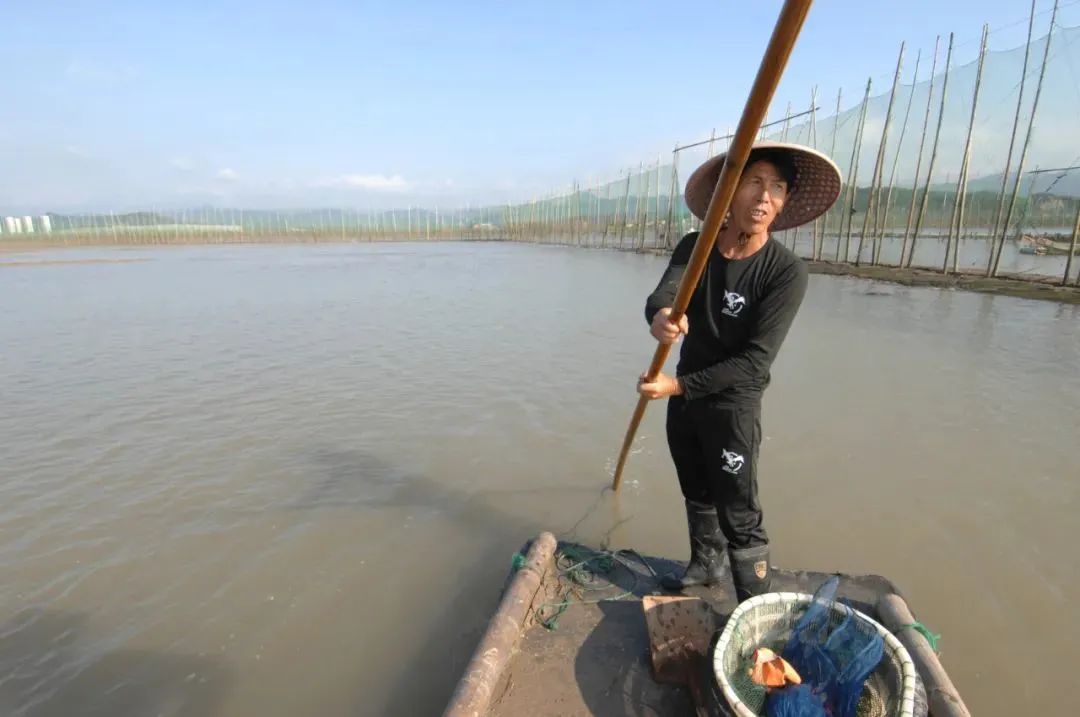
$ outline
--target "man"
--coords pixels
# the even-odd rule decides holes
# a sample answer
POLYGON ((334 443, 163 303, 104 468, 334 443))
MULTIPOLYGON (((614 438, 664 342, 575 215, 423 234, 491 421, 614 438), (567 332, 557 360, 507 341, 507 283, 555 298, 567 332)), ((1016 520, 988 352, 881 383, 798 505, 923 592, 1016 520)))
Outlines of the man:
MULTIPOLYGON (((832 161, 814 150, 790 144, 758 142, 752 148, 718 237, 684 317, 676 324, 669 319, 671 307, 698 234, 690 233, 679 242, 657 287, 646 301, 645 315, 655 339, 668 344, 684 339, 675 378, 661 373, 651 383, 639 378, 638 393, 651 399, 667 398, 667 439, 685 503, 692 552, 684 573, 664 576, 661 584, 670 591, 724 580, 730 567, 739 601, 770 590, 769 543, 757 492, 757 462, 761 437, 761 400, 770 379, 770 369, 803 300, 809 275, 804 262, 769 234, 813 221, 830 207, 840 193, 840 172, 832 161)), ((685 199, 692 212, 703 220, 725 159, 723 154, 703 164, 688 180, 685 199)))

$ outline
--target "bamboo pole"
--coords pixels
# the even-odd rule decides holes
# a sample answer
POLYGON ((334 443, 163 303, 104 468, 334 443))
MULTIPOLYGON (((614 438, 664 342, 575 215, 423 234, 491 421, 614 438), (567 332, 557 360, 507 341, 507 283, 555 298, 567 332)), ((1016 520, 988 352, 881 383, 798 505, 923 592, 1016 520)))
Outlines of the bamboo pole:
MULTIPOLYGON (((812 87, 811 100, 810 139, 810 146, 815 149, 817 148, 816 121, 816 106, 817 86, 812 87)), ((821 221, 820 217, 814 220, 813 227, 811 257, 816 259, 819 254, 819 248, 821 221)))
MULTIPOLYGON (((835 157, 835 148, 838 131, 841 106, 842 92, 842 88, 839 88, 837 96, 836 110, 834 117, 834 125, 829 154, 830 158, 835 157)), ((832 207, 825 213, 823 230, 822 245, 828 234, 828 222, 832 207)), ((839 248, 840 237, 840 233, 843 222, 843 216, 841 215, 837 233, 837 245, 839 248)), ((823 250, 823 246, 814 259, 820 261, 823 250)))
MULTIPOLYGON (((956 242, 953 248, 953 273, 958 272, 958 261, 959 247, 963 229, 963 219, 967 190, 967 182, 973 130, 976 116, 985 58, 987 41, 989 30, 989 25, 984 23, 983 32, 972 103, 972 111, 964 148, 956 201, 956 242)), ((942 273, 947 273, 947 269, 949 248, 952 242, 953 228, 950 224, 948 243, 946 244, 945 262, 942 273)))
MULTIPOLYGON (((785 0, 757 74, 737 129, 735 138, 727 155, 711 199, 701 231, 680 282, 669 318, 674 323, 678 323, 684 314, 717 238, 722 218, 728 210, 739 178, 748 158, 755 134, 768 107, 811 5, 811 0, 785 0)), ((633 439, 650 399, 640 396, 625 437, 613 478, 613 490, 617 492, 633 439)), ((670 345, 658 344, 650 366, 645 375, 648 381, 654 379, 663 367, 670 350, 670 345)))
POLYGON ((884 243, 892 197, 895 185, 899 163, 899 159, 909 120, 918 81, 918 76, 921 60, 921 48, 917 54, 911 92, 909 97, 893 162, 888 191, 886 197, 881 225, 877 232, 877 236, 881 241, 875 241, 875 252, 871 263, 875 266, 879 264, 881 248, 884 243))
POLYGON ((623 202, 623 217, 619 232, 618 248, 623 250, 624 242, 624 237, 629 217, 629 201, 631 178, 631 170, 628 169, 623 202))
POLYGON ((600 231, 601 213, 601 200, 600 191, 601 183, 599 177, 596 182, 595 200, 596 206, 594 230, 589 235, 598 235, 600 231))
POLYGON ((660 197, 660 175, 661 155, 658 153, 657 160, 655 182, 655 201, 654 224, 654 248, 659 245, 660 233, 660 212, 661 208, 660 197))
POLYGON ((930 713, 936 717, 971 717, 971 714, 938 658, 934 650, 924 635, 915 629, 918 624, 905 601, 898 595, 890 594, 879 598, 876 604, 876 610, 886 628, 895 635, 906 648, 917 667, 923 682, 930 713))
MULTIPOLYGON (((852 218, 855 210, 855 203, 857 199, 857 172, 863 132, 872 80, 868 79, 861 108, 860 119, 852 149, 852 158, 849 173, 849 201, 841 213, 847 215, 848 220, 844 246, 844 262, 849 262, 852 218)), ((839 262, 840 244, 838 241, 837 254, 837 259, 839 262)), ((840 222, 843 223, 843 215, 840 222)))
POLYGON ((940 40, 940 34, 936 39, 928 90, 928 96, 916 165, 908 214, 904 232, 898 266, 903 267, 907 253, 909 236, 918 194, 918 182, 921 169, 922 158, 932 105, 933 92, 935 81, 936 65, 940 40))
POLYGON ((922 197, 914 231, 911 238, 910 253, 904 266, 909 268, 914 256, 917 241, 929 197, 930 184, 932 179, 946 103, 948 79, 955 34, 950 33, 944 73, 937 126, 922 197))
POLYGON ((667 217, 665 229, 665 248, 670 249, 674 247, 673 236, 674 236, 675 204, 678 185, 677 162, 678 164, 678 143, 672 154, 671 180, 670 185, 667 217))
MULTIPOLYGON (((855 259, 855 266, 860 265, 865 238, 871 225, 871 217, 877 206, 877 196, 879 192, 887 143, 889 126, 897 88, 902 71, 903 60, 907 42, 902 42, 899 53, 888 105, 873 171, 866 210, 855 259)), ((876 229, 876 213, 874 224, 876 229)))
MULTIPOLYGON (((1075 253, 1077 249, 1078 241, 1078 235, 1080 235, 1080 202, 1078 202, 1077 211, 1067 259, 1061 286, 1067 286, 1072 268, 1075 253)), ((1078 284, 1080 284, 1080 273, 1078 273, 1078 284)))
POLYGON ((641 175, 645 182, 644 191, 642 192, 639 184, 638 202, 640 206, 639 245, 638 247, 639 251, 644 249, 646 234, 646 226, 648 218, 648 211, 650 186, 651 172, 643 169, 641 175))
POLYGON ((1020 82, 1017 104, 1004 171, 998 197, 993 227, 989 240, 987 268, 987 277, 992 273, 994 260, 994 242, 999 230, 1004 208, 1005 194, 1020 117, 1029 61, 1034 22, 1036 13, 1036 0, 1032 0, 1028 31, 1020 82))
POLYGON ((1012 195, 1001 231, 994 254, 992 270, 989 275, 993 277, 997 276, 1000 264, 1000 258, 1008 228, 1011 221, 1019 188, 1027 153, 1032 135, 1051 43, 1059 0, 1055 0, 1046 41, 1042 65, 1038 79, 1026 136, 1018 162, 1016 178, 1012 195))

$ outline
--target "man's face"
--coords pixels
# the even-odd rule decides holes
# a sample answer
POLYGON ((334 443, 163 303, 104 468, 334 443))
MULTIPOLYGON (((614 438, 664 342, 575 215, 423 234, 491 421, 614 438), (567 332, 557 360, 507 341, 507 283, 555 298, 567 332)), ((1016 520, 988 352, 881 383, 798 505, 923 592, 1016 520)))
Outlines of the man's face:
POLYGON ((733 197, 730 209, 732 226, 737 230, 749 235, 759 234, 767 231, 780 212, 788 195, 788 185, 773 163, 763 160, 759 160, 747 166, 733 197))

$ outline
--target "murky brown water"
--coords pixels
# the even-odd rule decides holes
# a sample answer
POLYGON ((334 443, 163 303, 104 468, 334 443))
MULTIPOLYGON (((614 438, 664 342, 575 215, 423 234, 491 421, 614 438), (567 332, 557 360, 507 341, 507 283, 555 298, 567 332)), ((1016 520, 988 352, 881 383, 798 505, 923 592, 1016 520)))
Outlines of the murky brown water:
MULTIPOLYGON (((59 252, 42 257, 142 259, 146 262, 0 267, 0 712, 6 715, 438 715, 494 604, 514 550, 542 528, 592 542, 611 532, 612 545, 681 558, 686 549, 680 498, 663 439, 662 405, 650 407, 618 502, 600 500, 635 400, 634 381, 653 353, 641 311, 665 258, 556 247, 440 244, 201 248, 59 252)), ((1047 680, 1045 666, 1080 663, 1072 599, 1080 585, 1077 437, 1080 431, 1080 307, 813 276, 805 305, 776 368, 765 406, 761 493, 778 565, 883 574, 900 584, 923 621, 942 636, 943 658, 975 714, 1054 713, 1064 698, 1047 680)))

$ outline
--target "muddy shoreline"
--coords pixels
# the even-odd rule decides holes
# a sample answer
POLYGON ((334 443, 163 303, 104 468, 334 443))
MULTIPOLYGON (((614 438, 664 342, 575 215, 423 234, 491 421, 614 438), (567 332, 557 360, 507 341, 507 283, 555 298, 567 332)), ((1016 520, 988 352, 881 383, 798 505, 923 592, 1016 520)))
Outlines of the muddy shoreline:
POLYGON ((1021 277, 1013 275, 1001 275, 995 278, 986 278, 985 273, 968 270, 948 274, 926 269, 883 266, 857 266, 849 264, 821 261, 807 261, 812 273, 839 276, 848 276, 911 286, 945 288, 1031 299, 1055 301, 1071 304, 1080 304, 1080 288, 1074 285, 1062 286, 1060 278, 1028 275, 1021 277))
MULTIPOLYGON (((983 272, 968 270, 946 274, 926 268, 901 268, 893 266, 859 266, 849 263, 806 260, 812 273, 837 276, 847 276, 910 286, 944 288, 1080 305, 1080 285, 1062 286, 1060 277, 1027 274, 1019 275, 1003 274, 995 278, 987 278, 983 272)), ((404 241, 508 241, 498 238, 463 236, 422 238, 394 235, 379 237, 349 237, 320 233, 297 233, 292 235, 274 236, 189 237, 162 242, 142 240, 135 236, 116 242, 84 239, 14 240, 0 239, 0 257, 46 250, 108 248, 142 248, 176 246, 200 246, 254 244, 313 244, 386 243, 404 241)), ((646 253, 667 254, 666 249, 628 249, 646 253)), ((24 262, 0 261, 0 266, 11 266, 24 262)), ((62 259, 47 263, 71 263, 62 259)))

